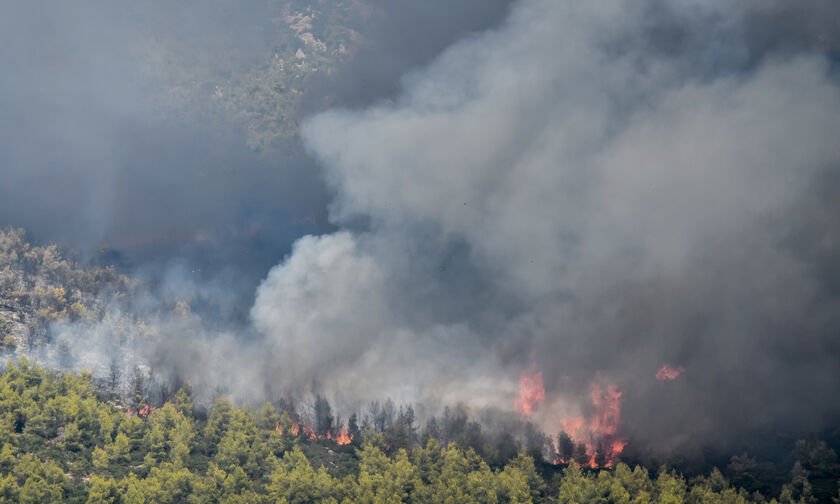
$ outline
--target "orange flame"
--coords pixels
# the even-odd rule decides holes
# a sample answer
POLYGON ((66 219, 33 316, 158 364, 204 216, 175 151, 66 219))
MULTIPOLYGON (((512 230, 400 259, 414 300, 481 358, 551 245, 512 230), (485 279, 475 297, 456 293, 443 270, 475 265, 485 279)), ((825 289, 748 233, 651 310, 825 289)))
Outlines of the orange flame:
POLYGON ((341 430, 337 435, 333 436, 328 430, 327 435, 327 439, 333 440, 336 444, 341 445, 347 445, 353 440, 353 436, 348 434, 343 426, 341 430))
POLYGON ((303 425, 302 424, 301 429, 303 432, 304 436, 308 437, 310 439, 315 439, 316 435, 313 429, 307 425, 303 425))
POLYGON ((313 429, 307 425, 296 422, 292 422, 290 430, 291 434, 296 437, 301 431, 303 435, 309 439, 315 439, 316 435, 313 429))
MULTIPOLYGON (((593 408, 591 413, 584 416, 574 416, 561 418, 562 428, 576 446, 582 444, 586 447, 587 461, 577 461, 592 468, 611 468, 617 458, 627 445, 627 440, 620 435, 621 405, 622 394, 614 384, 609 383, 599 374, 590 386, 589 393, 593 408)), ((515 403, 515 409, 524 416, 531 416, 545 399, 545 390, 540 369, 534 364, 521 374, 519 384, 520 394, 515 403)), ((554 463, 568 463, 566 459, 557 457, 554 463)))
MULTIPOLYGON (((328 439, 333 441, 339 445, 347 445, 352 441, 353 436, 348 434, 343 426, 339 433, 335 435, 330 431, 327 431, 326 436, 317 436, 312 428, 304 424, 292 421, 290 429, 290 432, 294 437, 301 433, 309 439, 328 439)), ((279 434, 283 434, 283 430, 278 422, 274 430, 279 434)))
POLYGON ((684 367, 673 368, 666 363, 662 368, 657 371, 656 376, 657 381, 669 381, 673 380, 678 377, 681 373, 685 371, 684 367))
POLYGON ((132 408, 128 408, 125 413, 129 416, 135 415, 135 414, 139 417, 144 419, 147 418, 150 413, 157 409, 155 406, 149 404, 142 406, 136 413, 132 408))
MULTIPOLYGON (((568 417, 561 420, 564 430, 576 445, 581 443, 585 444, 589 460, 583 464, 593 468, 611 468, 616 458, 623 450, 627 444, 626 439, 619 436, 621 394, 615 385, 593 383, 590 387, 590 397, 595 410, 593 414, 588 418, 582 416, 568 417)), ((569 461, 557 458, 554 463, 565 463, 569 461)))
POLYGON ((517 411, 526 416, 530 416, 544 399, 545 393, 541 371, 533 364, 530 368, 521 374, 519 384, 520 394, 515 403, 515 407, 517 411))
POLYGON ((587 428, 585 419, 582 417, 568 417, 561 420, 564 430, 572 440, 581 439, 585 434, 585 429, 587 428))
POLYGON ((614 385, 607 385, 605 389, 596 385, 592 385, 590 389, 590 396, 596 409, 596 415, 592 421, 591 428, 592 431, 601 435, 616 435, 620 421, 620 406, 621 394, 614 385))

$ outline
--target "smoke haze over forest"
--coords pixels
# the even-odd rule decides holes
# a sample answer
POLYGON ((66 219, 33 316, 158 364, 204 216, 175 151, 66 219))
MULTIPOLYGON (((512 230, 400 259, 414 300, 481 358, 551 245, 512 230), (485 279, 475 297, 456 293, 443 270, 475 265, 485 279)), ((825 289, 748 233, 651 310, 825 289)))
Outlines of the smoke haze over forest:
MULTIPOLYGON (((87 261, 121 260, 126 273, 154 279, 154 292, 119 310, 150 311, 158 296, 194 300, 190 315, 160 322, 159 336, 131 350, 160 373, 248 401, 320 391, 347 408, 384 396, 436 406, 461 402, 476 410, 513 411, 522 372, 539 368, 546 393, 531 418, 550 433, 562 430, 561 418, 591 412, 591 383, 609 383, 622 392, 621 429, 631 442, 650 451, 691 450, 758 434, 804 434, 837 426, 840 410, 840 149, 840 6, 828 0, 782 1, 571 2, 552 0, 429 2, 326 2, 199 3, 113 5, 9 2, 0 7, 0 64, 0 226, 24 226, 37 241, 61 243, 87 261), (310 3, 328 55, 298 32, 297 47, 275 33, 310 3), (311 72, 276 92, 284 108, 272 109, 258 91, 284 57, 283 71, 311 72), (342 19, 339 30, 318 25, 328 14, 342 19)), ((53 330, 70 341, 92 341, 108 355, 121 352, 113 337, 125 328, 67 323, 53 330)))

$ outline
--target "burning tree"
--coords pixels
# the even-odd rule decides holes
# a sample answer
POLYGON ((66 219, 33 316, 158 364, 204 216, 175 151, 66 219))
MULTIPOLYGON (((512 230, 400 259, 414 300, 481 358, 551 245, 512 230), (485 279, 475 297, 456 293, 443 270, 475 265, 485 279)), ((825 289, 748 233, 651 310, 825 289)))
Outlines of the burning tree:
MULTIPOLYGON (((556 457, 552 454, 552 459, 558 463, 567 463, 573 459, 577 462, 593 468, 607 468, 612 467, 616 458, 623 450, 628 441, 619 433, 621 414, 620 410, 622 394, 615 385, 598 375, 590 386, 589 395, 594 412, 584 416, 573 416, 562 418, 563 431, 557 436, 556 457)), ((519 376, 519 395, 514 405, 516 411, 524 417, 531 417, 545 398, 545 391, 541 370, 533 364, 519 376)), ((553 441, 541 442, 530 429, 526 433, 526 448, 530 454, 536 458, 545 451, 542 447, 547 446, 549 452, 554 452, 553 441)))

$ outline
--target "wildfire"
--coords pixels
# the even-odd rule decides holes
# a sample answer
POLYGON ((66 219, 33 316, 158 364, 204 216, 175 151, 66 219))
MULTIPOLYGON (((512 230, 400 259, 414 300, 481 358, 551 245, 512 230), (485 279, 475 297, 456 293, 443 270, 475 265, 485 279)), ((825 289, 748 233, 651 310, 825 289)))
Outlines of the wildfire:
MULTIPOLYGON (((304 436, 310 439, 315 439, 316 437, 313 429, 305 424, 301 424, 297 422, 292 422, 290 429, 291 435, 296 436, 302 432, 303 436, 304 436)), ((282 428, 278 431, 282 433, 282 428)))
POLYGON ((591 423, 590 428, 592 431, 601 435, 616 435, 620 422, 620 408, 621 394, 614 385, 608 385, 603 387, 593 384, 590 389, 590 395, 592 402, 596 409, 596 414, 591 423))
POLYGON ((534 364, 530 368, 521 374, 519 384, 520 394, 515 403, 515 407, 517 411, 526 416, 530 416, 544 399, 545 395, 541 371, 534 364))
MULTIPOLYGON (((353 436, 347 433, 346 429, 343 426, 339 433, 333 434, 328 430, 326 436, 318 436, 310 426, 296 422, 291 423, 290 431, 291 435, 296 436, 302 433, 303 436, 311 440, 318 439, 328 439, 333 441, 339 445, 347 445, 352 441, 353 436)), ((282 435, 284 431, 278 422, 275 427, 275 432, 282 435)))
MULTIPOLYGON (((300 432, 300 424, 297 422, 292 421, 291 425, 289 430, 292 436, 297 436, 300 432)), ((283 432, 282 428, 278 424, 275 430, 279 433, 282 434, 283 432)))
POLYGON ((565 432, 569 435, 572 440, 580 439, 586 435, 588 428, 586 421, 583 417, 568 417, 561 420, 565 432))
POLYGON ((337 435, 332 435, 328 430, 327 434, 327 438, 333 440, 336 444, 341 445, 347 445, 353 440, 353 436, 348 434, 343 426, 341 430, 337 435))
MULTIPOLYGON (((561 419, 563 430, 571 441, 573 447, 564 442, 563 451, 554 463, 567 463, 575 455, 568 450, 577 451, 578 460, 581 456, 581 445, 585 446, 587 460, 577 462, 592 468, 611 468, 619 454, 623 451, 628 441, 620 435, 621 405, 622 394, 615 385, 607 381, 599 374, 590 386, 589 395, 592 405, 589 413, 583 416, 570 416, 561 419)), ((520 375, 519 388, 520 394, 515 403, 515 409, 524 416, 531 416, 545 399, 545 390, 540 369, 536 365, 532 365, 520 375)))
POLYGON ((669 381, 673 380, 678 377, 681 373, 685 371, 684 367, 672 368, 670 365, 666 364, 662 366, 662 368, 657 371, 656 376, 657 381, 669 381))
MULTIPOLYGON (((616 458, 627 445, 627 440, 619 435, 620 417, 621 393, 615 385, 594 382, 590 387, 590 397, 595 411, 588 417, 581 416, 567 417, 561 420, 565 432, 575 445, 583 444, 586 448, 586 452, 589 458, 583 465, 593 468, 612 468, 616 458)), ((569 463, 568 457, 558 457, 554 463, 569 463)))
POLYGON ((139 417, 144 419, 148 417, 149 414, 157 408, 152 405, 148 404, 143 406, 136 412, 131 408, 126 409, 126 414, 130 416, 135 414, 139 417))
POLYGON ((306 425, 302 425, 301 428, 302 433, 303 431, 303 435, 310 439, 314 439, 317 437, 313 429, 310 427, 306 425))

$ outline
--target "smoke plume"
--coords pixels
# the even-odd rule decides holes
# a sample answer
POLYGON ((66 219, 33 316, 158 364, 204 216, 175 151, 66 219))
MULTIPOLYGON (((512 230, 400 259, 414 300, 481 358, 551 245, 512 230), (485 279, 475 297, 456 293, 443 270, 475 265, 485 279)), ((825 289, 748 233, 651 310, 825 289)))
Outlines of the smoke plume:
POLYGON ((546 405, 535 417, 546 428, 559 430, 562 415, 586 407, 587 386, 600 372, 624 391, 624 429, 631 439, 659 449, 722 442, 747 433, 818 429, 837 419, 840 405, 830 397, 838 385, 837 210, 827 187, 837 188, 840 95, 831 52, 837 48, 837 30, 820 20, 829 4, 814 2, 791 20, 783 3, 748 4, 734 9, 722 3, 583 3, 534 0, 517 3, 504 25, 448 47, 434 62, 407 75, 397 99, 362 109, 335 109, 307 120, 302 133, 337 196, 329 209, 332 222, 351 231, 300 239, 289 258, 272 270, 260 288, 251 314, 285 381, 319 379, 349 394, 413 392, 417 398, 445 396, 475 405, 513 408, 518 375, 534 362, 545 378, 546 405), (655 374, 667 362, 686 371, 672 382, 660 383, 655 374))
MULTIPOLYGON (((399 45, 399 21, 436 19, 447 3, 431 2, 423 9, 397 3, 362 51, 309 91, 301 133, 306 155, 296 146, 284 162, 230 146, 225 128, 196 133, 160 129, 140 111, 144 89, 87 86, 109 80, 68 68, 58 74, 75 76, 30 100, 49 108, 42 96, 72 93, 76 108, 42 111, 0 101, 20 122, 2 121, 4 139, 32 127, 51 135, 49 145, 72 145, 68 151, 44 151, 37 144, 4 141, 0 213, 49 233, 68 200, 85 202, 65 229, 69 235, 93 233, 92 243, 125 228, 171 237, 209 222, 213 229, 292 219, 316 212, 319 225, 271 232, 264 240, 229 248, 234 280, 260 242, 273 259, 287 253, 258 286, 247 327, 216 328, 192 312, 159 320, 154 333, 132 339, 135 357, 209 396, 218 391, 249 401, 317 391, 348 405, 382 397, 514 412, 523 372, 540 378, 538 399, 528 403, 527 414, 552 434, 564 428, 563 419, 593 417, 592 390, 609 390, 609 433, 659 453, 723 444, 754 433, 805 432, 833 425, 840 417, 836 391, 840 385, 840 233, 840 147, 840 114, 838 6, 832 1, 668 2, 591 2, 520 0, 514 4, 466 2, 481 13, 461 9, 426 42, 412 30, 399 45), (14 196, 35 180, 57 176, 62 192, 35 192, 48 215, 44 220, 14 196), (50 168, 66 157, 66 171, 50 168)), ((161 289, 172 288, 183 299, 208 293, 167 268, 161 289)), ((19 96, 23 86, 8 74, 0 83, 4 96, 19 96)), ((56 332, 80 339, 92 329, 69 325, 56 332)), ((120 68, 119 45, 103 53, 120 68)), ((95 50, 76 35, 81 44, 73 54, 95 50)))

